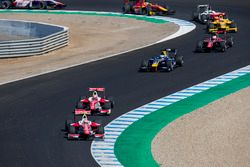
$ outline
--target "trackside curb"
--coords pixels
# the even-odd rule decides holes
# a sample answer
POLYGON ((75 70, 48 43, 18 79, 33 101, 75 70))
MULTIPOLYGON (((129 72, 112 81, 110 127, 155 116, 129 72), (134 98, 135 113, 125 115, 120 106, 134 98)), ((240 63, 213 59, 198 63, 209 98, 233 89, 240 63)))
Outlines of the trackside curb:
MULTIPOLYGON (((154 136, 158 133, 160 129, 155 130, 157 131, 152 130, 149 140, 146 139, 147 136, 140 138, 136 138, 140 135, 145 135, 145 131, 141 132, 137 129, 136 133, 133 131, 134 123, 141 126, 141 120, 147 120, 151 121, 150 116, 155 112, 162 111, 164 107, 168 106, 171 107, 173 103, 180 102, 185 99, 192 98, 193 95, 199 94, 213 88, 250 73, 250 65, 245 67, 228 73, 223 75, 188 88, 175 93, 154 101, 148 104, 144 105, 125 114, 119 117, 111 122, 105 127, 106 133, 106 137, 104 141, 93 141, 91 148, 92 154, 101 166, 129 166, 133 163, 133 166, 145 166, 145 162, 151 164, 148 166, 159 166, 154 160, 151 153, 151 142, 154 136), (146 146, 142 144, 145 140, 150 143, 146 148, 140 150, 139 142, 144 146, 146 146), (130 149, 134 151, 135 147, 138 153, 139 154, 132 153, 127 151, 130 149), (144 162, 140 162, 140 157, 144 159, 144 162), (128 132, 134 132, 129 134, 131 136, 127 137, 128 132)), ((185 114, 179 109, 180 113, 177 112, 178 117, 173 117, 172 115, 173 120, 185 114)), ((171 117, 172 112, 168 117, 171 117)), ((163 128, 166 124, 162 125, 163 128)))

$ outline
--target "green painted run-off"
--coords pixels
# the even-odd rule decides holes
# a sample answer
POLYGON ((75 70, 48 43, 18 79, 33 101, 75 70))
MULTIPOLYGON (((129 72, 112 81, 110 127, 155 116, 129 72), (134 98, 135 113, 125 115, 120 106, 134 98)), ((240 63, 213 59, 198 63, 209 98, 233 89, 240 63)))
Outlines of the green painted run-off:
POLYGON ((250 86, 250 74, 246 74, 246 75, 209 89, 209 90, 202 92, 187 98, 161 109, 154 112, 144 117, 131 125, 123 132, 117 140, 115 144, 115 154, 120 162, 126 167, 149 167, 160 166, 154 159, 151 152, 151 143, 159 131, 167 125, 182 116, 206 105, 212 102, 225 96, 235 92, 243 88, 250 86))
POLYGON ((163 19, 146 16, 140 15, 132 15, 117 13, 105 12, 101 12, 83 11, 74 11, 56 10, 12 10, 6 9, 8 10, 0 10, 0 13, 24 13, 41 14, 58 14, 62 15, 63 14, 80 15, 97 16, 117 17, 124 18, 128 18, 133 19, 140 20, 152 23, 159 24, 164 24, 170 22, 168 21, 163 19))

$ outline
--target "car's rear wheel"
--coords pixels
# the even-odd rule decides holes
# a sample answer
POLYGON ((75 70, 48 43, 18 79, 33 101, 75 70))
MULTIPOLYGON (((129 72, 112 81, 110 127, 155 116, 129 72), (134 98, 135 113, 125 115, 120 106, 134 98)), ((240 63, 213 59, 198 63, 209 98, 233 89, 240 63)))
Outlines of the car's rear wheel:
POLYGON ((105 104, 104 102, 103 109, 111 109, 111 102, 106 102, 105 104))
POLYGON ((104 134, 104 127, 103 126, 99 126, 97 129, 96 134, 104 134))
POLYGON ((183 66, 184 63, 183 56, 176 56, 176 64, 179 66, 183 66))
POLYGON ((146 9, 147 15, 150 16, 152 15, 152 7, 148 5, 146 9))
POLYGON ((90 103, 86 103, 79 101, 78 103, 77 101, 76 108, 79 109, 86 109, 86 110, 90 109, 89 104, 90 103))
POLYGON ((74 126, 69 126, 69 133, 71 134, 75 134, 76 132, 76 130, 74 126))
POLYGON ((197 44, 196 48, 196 52, 204 52, 203 45, 203 41, 199 41, 197 44))
POLYGON ((207 24, 207 20, 208 20, 206 15, 202 14, 204 15, 201 15, 201 23, 205 24, 206 22, 207 24))
POLYGON ((40 2, 39 5, 39 9, 46 9, 46 4, 42 2, 40 2))
POLYGON ((141 7, 140 10, 140 14, 143 15, 147 15, 147 8, 145 7, 141 7))
POLYGON ((141 63, 141 67, 147 67, 148 65, 147 61, 145 60, 144 59, 141 63))
POLYGON ((71 125, 73 121, 71 120, 66 120, 65 123, 65 131, 67 131, 68 132, 70 128, 70 124, 71 125))
POLYGON ((131 6, 128 4, 124 4, 122 8, 122 12, 125 14, 130 14, 131 12, 131 6))
POLYGON ((84 106, 83 102, 79 101, 78 103, 77 101, 76 108, 79 109, 83 109, 84 107, 84 106))
POLYGON ((139 70, 140 71, 147 71, 148 69, 148 62, 145 60, 144 59, 141 63, 139 70))
POLYGON ((226 50, 226 43, 223 41, 221 41, 220 44, 220 50, 221 52, 225 52, 226 50))
POLYGON ((233 43, 233 38, 231 37, 227 39, 227 42, 229 47, 233 47, 234 41, 233 43))
POLYGON ((1 3, 1 8, 6 9, 10 8, 11 4, 11 2, 7 0, 3 1, 1 3))
POLYGON ((174 69, 172 62, 173 61, 167 61, 166 66, 167 64, 167 71, 170 71, 168 72, 173 71, 173 67, 174 69))

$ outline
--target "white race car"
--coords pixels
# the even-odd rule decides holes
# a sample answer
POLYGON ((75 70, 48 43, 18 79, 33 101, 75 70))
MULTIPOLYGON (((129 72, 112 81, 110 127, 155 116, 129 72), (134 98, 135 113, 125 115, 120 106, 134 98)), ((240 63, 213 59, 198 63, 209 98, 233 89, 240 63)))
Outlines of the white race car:
POLYGON ((204 24, 207 23, 210 18, 210 15, 213 14, 218 13, 212 10, 210 5, 206 4, 203 5, 197 5, 197 8, 195 12, 193 12, 192 18, 194 21, 198 21, 204 24))
POLYGON ((60 2, 53 0, 0 0, 0 7, 4 9, 15 8, 19 8, 36 9, 61 9, 65 7, 66 7, 66 5, 60 2))

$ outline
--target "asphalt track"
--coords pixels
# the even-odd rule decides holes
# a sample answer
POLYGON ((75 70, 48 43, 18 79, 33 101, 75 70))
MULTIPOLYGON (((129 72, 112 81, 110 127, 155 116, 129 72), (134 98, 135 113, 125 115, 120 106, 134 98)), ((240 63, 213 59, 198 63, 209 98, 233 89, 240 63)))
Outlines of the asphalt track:
MULTIPOLYGON (((118 56, 68 69, 4 85, 0 87, 0 166, 10 167, 17 166, 34 167, 32 166, 40 167, 49 166, 53 167, 80 166, 98 166, 89 151, 91 142, 87 141, 67 141, 62 130, 64 127, 64 120, 71 117, 75 102, 78 96, 86 93, 87 87, 99 86, 103 86, 107 88, 107 93, 115 97, 116 105, 112 116, 101 118, 103 123, 106 124, 118 116, 144 104, 182 89, 250 64, 250 55, 248 49, 250 36, 248 32, 250 27, 249 19, 250 11, 249 12, 250 3, 244 0, 233 1, 223 0, 215 1, 199 1, 199 3, 209 3, 216 9, 228 12, 230 16, 238 22, 239 32, 235 35, 235 45, 225 53, 210 53, 200 54, 192 53, 197 41, 204 36, 204 26, 198 24, 196 30, 182 37, 140 50, 135 51, 118 56), (166 47, 174 47, 179 49, 179 54, 183 55, 185 59, 185 66, 170 73, 138 73, 137 69, 142 59, 148 58, 153 55, 158 54, 160 49, 166 47)), ((120 11, 122 2, 115 0, 88 0, 83 1, 71 0, 67 0, 68 9, 107 11, 120 11)), ((176 9, 177 13, 174 17, 189 20, 192 11, 197 3, 196 1, 186 0, 170 0, 169 5, 176 9)))

